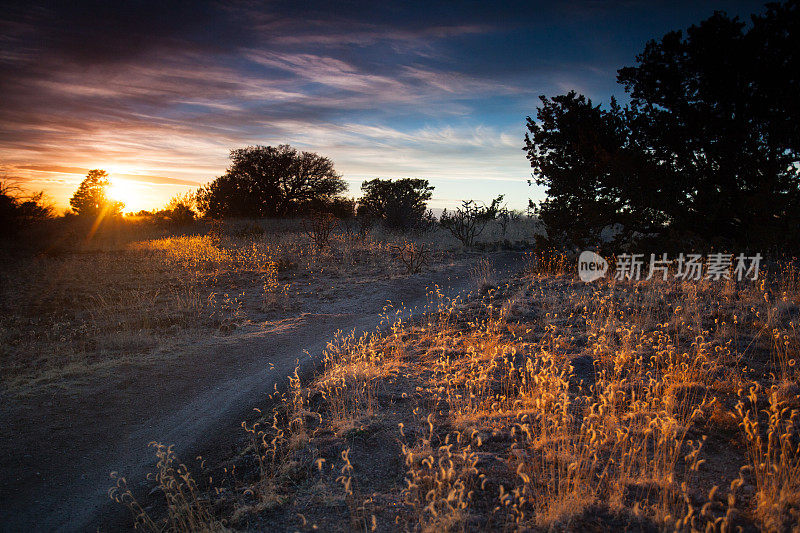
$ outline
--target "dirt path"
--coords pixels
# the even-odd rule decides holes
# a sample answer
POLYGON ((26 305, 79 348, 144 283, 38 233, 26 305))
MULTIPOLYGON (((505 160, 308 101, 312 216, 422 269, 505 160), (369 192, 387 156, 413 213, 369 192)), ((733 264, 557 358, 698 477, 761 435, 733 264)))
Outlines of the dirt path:
MULTIPOLYGON (((277 385, 282 385, 298 361, 307 369, 313 365, 337 330, 362 332, 375 328, 386 304, 409 308, 426 304, 428 288, 438 285, 446 295, 455 295, 475 288, 468 271, 476 259, 459 262, 438 271, 355 287, 351 297, 319 305, 313 313, 303 313, 265 324, 252 324, 228 336, 207 339, 182 346, 180 357, 165 358, 157 367, 131 367, 109 382, 70 392, 57 392, 22 403, 3 396, 0 414, 0 470, 4 476, 0 489, 0 531, 74 531, 118 529, 125 514, 108 500, 109 472, 124 473, 132 487, 142 483, 154 460, 148 442, 173 443, 179 457, 189 459, 208 450, 234 446, 243 434, 238 427, 277 385)), ((520 254, 500 253, 489 256, 500 280, 521 266, 520 254)))

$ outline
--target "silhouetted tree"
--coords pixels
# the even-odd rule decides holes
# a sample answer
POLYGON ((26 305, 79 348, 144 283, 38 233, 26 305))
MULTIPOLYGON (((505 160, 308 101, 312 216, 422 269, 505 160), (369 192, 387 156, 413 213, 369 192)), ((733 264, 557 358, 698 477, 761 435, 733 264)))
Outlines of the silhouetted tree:
POLYGON ((339 197, 320 199, 313 200, 307 203, 303 207, 303 213, 306 215, 311 215, 324 213, 332 215, 338 219, 347 219, 355 217, 356 213, 356 202, 353 198, 339 197))
POLYGON ((42 192, 26 195, 22 189, 5 180, 0 180, 0 237, 16 237, 21 230, 32 225, 54 217, 55 211, 53 207, 47 200, 42 192))
POLYGON ((665 208, 677 228, 695 231, 708 237, 721 237, 746 244, 764 243, 785 238, 785 231, 796 228, 800 150, 800 10, 796 1, 783 4, 771 4, 764 15, 752 16, 752 27, 747 30, 744 22, 719 12, 685 32, 671 32, 658 41, 650 41, 637 59, 637 66, 620 69, 618 80, 631 95, 637 119, 630 124, 648 151, 674 182, 672 189, 675 196, 665 208))
POLYGON ((753 16, 751 27, 720 12, 684 32, 672 32, 647 44, 634 67, 621 68, 617 79, 631 95, 631 104, 623 109, 613 101, 607 111, 574 93, 543 99, 535 122, 529 118, 525 149, 534 171, 534 181, 547 187, 548 198, 537 207, 540 216, 550 228, 567 233, 576 242, 606 224, 620 222, 639 231, 669 230, 683 234, 696 234, 710 241, 762 247, 791 241, 797 245, 800 199, 800 44, 800 10, 796 1, 769 5, 763 15, 753 16))
POLYGON ((197 197, 197 204, 202 213, 213 218, 234 217, 267 217, 290 216, 304 212, 311 203, 330 201, 346 189, 346 184, 335 171, 333 163, 330 159, 311 152, 300 152, 288 145, 274 146, 252 146, 230 151, 231 166, 223 176, 200 188, 197 197))
POLYGON ((422 179, 405 178, 396 180, 388 179, 375 179, 362 182, 362 188, 363 194, 358 203, 358 215, 362 217, 382 220, 388 228, 405 232, 420 227, 425 220, 427 201, 431 198, 434 187, 429 185, 428 180, 422 179))
POLYGON ((118 201, 114 201, 107 197, 106 190, 110 185, 108 174, 103 170, 95 169, 89 171, 86 178, 82 181, 70 200, 70 204, 74 211, 81 216, 96 217, 120 216, 125 203, 118 201))
POLYGON ((543 106, 537 109, 537 120, 527 119, 528 132, 525 137, 525 149, 532 168, 535 182, 546 187, 547 198, 537 206, 535 212, 548 227, 565 233, 573 243, 580 243, 594 239, 604 226, 619 223, 645 230, 655 229, 665 222, 665 215, 658 207, 669 184, 652 164, 638 143, 629 126, 631 110, 623 110, 612 97, 609 111, 593 105, 592 101, 573 92, 551 98, 540 97, 543 106))
POLYGON ((201 187, 197 190, 197 208, 202 214, 211 218, 241 218, 245 217, 258 218, 266 216, 262 201, 256 194, 252 183, 238 177, 226 174, 201 187))

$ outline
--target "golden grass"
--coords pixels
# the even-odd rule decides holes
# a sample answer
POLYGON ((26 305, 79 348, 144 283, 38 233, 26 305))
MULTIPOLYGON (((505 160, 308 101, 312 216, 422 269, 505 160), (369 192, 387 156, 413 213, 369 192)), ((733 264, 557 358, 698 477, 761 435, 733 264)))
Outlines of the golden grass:
POLYGON ((233 488, 226 496, 238 510, 232 525, 255 528, 267 523, 276 529, 465 531, 470 530, 529 530, 642 529, 688 531, 733 531, 736 527, 797 531, 800 506, 800 429, 795 318, 798 278, 787 269, 759 284, 661 281, 583 284, 564 272, 566 263, 559 258, 535 262, 526 275, 489 290, 478 300, 447 302, 435 295, 425 314, 410 321, 396 320, 380 331, 360 338, 346 337, 333 341, 326 355, 324 371, 305 387, 296 376, 265 429, 247 428, 254 436, 250 453, 263 464, 251 480, 233 488), (253 505, 254 490, 259 499, 273 505, 253 505))
MULTIPOLYGON (((160 353, 168 351, 174 339, 228 333, 242 325, 288 311, 306 301, 326 297, 326 289, 340 286, 345 294, 346 284, 408 274, 400 258, 392 253, 392 246, 404 238, 379 234, 353 235, 339 231, 331 235, 329 244, 322 248, 306 235, 298 221, 267 221, 217 225, 210 231, 199 225, 195 234, 155 237, 136 223, 115 225, 108 235, 97 234, 94 241, 74 240, 68 247, 36 255, 19 255, 7 260, 0 271, 0 359, 4 367, 2 385, 13 394, 28 394, 49 386, 68 387, 75 383, 103 379, 119 365, 157 362, 160 353)), ((431 267, 449 258, 448 243, 441 241, 442 234, 417 237, 429 247, 431 267)))
POLYGON ((171 447, 152 442, 157 459, 156 470, 152 477, 165 499, 167 516, 162 519, 153 519, 132 494, 128 488, 125 478, 112 473, 115 484, 109 491, 109 497, 116 502, 127 506, 135 515, 135 529, 153 532, 168 531, 173 532, 190 531, 207 533, 228 531, 223 523, 215 519, 210 512, 208 500, 199 490, 186 465, 179 462, 171 447))

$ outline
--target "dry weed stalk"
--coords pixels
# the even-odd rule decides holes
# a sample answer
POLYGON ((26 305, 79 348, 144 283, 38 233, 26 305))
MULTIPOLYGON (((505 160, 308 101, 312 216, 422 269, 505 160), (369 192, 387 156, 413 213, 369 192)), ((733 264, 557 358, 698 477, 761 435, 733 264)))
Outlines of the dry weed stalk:
POLYGON ((303 220, 303 228, 305 232, 311 239, 319 249, 328 246, 332 232, 338 227, 338 219, 333 215, 329 213, 315 213, 303 220))
POLYGON ((747 391, 739 390, 741 400, 736 407, 746 438, 749 461, 748 469, 756 484, 756 514, 765 528, 771 530, 798 530, 800 522, 800 412, 797 408, 797 391, 793 391, 794 401, 787 402, 778 385, 765 392, 758 383, 753 383, 747 391), (764 395, 769 405, 762 409, 758 408, 764 404, 764 395))
POLYGON ((108 492, 113 501, 126 505, 135 515, 135 528, 151 532, 213 532, 228 531, 224 523, 216 519, 209 510, 210 505, 204 493, 199 490, 186 465, 179 463, 171 446, 166 446, 154 442, 150 444, 155 450, 157 461, 155 474, 149 474, 147 478, 156 480, 158 488, 164 496, 167 508, 167 516, 162 519, 155 519, 150 516, 133 495, 127 486, 125 478, 112 473, 115 484, 108 492))
POLYGON ((391 247, 391 249, 404 266, 407 274, 412 274, 419 273, 424 266, 428 266, 430 251, 425 244, 418 245, 409 241, 404 241, 391 247))

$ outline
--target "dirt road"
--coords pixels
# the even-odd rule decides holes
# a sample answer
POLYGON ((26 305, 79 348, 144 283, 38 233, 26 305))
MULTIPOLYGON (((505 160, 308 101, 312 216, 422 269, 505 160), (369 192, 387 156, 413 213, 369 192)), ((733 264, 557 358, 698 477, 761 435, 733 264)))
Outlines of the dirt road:
MULTIPOLYGON (((179 457, 189 459, 208 450, 235 446, 243 434, 239 426, 277 385, 281 386, 298 362, 307 369, 314 365, 337 330, 362 332, 378 327, 380 314, 389 301, 396 307, 412 308, 426 304, 428 289, 438 285, 446 295, 452 296, 476 288, 468 273, 478 257, 426 273, 353 287, 351 296, 319 305, 316 309, 262 324, 251 324, 227 336, 216 336, 177 347, 180 356, 166 357, 157 365, 130 367, 104 384, 91 383, 80 389, 58 390, 23 401, 8 397, 0 397, 0 472, 4 473, 0 490, 0 531, 87 531, 118 529, 123 512, 109 503, 110 471, 123 473, 133 487, 143 482, 154 461, 149 441, 174 444, 179 457)), ((489 255, 500 280, 521 266, 521 255, 509 252, 489 255)))

